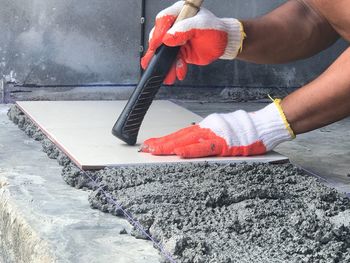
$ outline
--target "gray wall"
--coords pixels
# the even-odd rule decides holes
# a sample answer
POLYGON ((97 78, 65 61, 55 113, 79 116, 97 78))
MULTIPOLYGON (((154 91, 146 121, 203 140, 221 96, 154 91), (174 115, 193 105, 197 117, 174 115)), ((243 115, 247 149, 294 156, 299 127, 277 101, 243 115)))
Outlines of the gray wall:
POLYGON ((137 81, 138 70, 140 26, 139 21, 141 5, 139 0, 5 0, 0 0, 1 4, 0 15, 0 49, 1 69, 2 74, 9 74, 12 70, 17 74, 16 78, 21 82, 45 84, 73 84, 97 82, 109 82, 128 83, 137 81))
MULTIPOLYGON (((20 83, 62 85, 70 85, 92 83, 112 83, 123 84, 136 83, 139 76, 139 55, 141 0, 0 0, 1 5, 0 14, 0 71, 2 75, 9 75, 12 70, 14 76, 20 83)), ((327 67, 345 47, 345 43, 341 42, 330 49, 311 59, 291 64, 277 66, 255 65, 236 61, 232 62, 220 61, 206 67, 191 67, 190 74, 186 81, 181 84, 190 85, 245 86, 280 86, 284 87, 299 86, 313 78, 327 67)), ((209 8, 219 16, 227 16, 241 18, 254 17, 265 13, 284 2, 280 0, 220 0, 220 6, 216 0, 207 0, 205 6, 209 8)), ((153 23, 154 17, 158 11, 174 2, 173 0, 147 0, 147 35, 153 23)))

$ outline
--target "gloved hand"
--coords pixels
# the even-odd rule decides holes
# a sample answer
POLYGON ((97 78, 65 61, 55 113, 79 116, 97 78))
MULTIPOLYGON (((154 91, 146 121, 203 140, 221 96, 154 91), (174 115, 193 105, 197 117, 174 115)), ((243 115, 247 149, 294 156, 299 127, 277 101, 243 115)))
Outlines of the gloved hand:
POLYGON ((214 114, 210 115, 197 125, 194 125, 164 137, 146 140, 142 146, 141 151, 150 153, 154 155, 177 155, 183 158, 195 158, 211 156, 244 156, 261 155, 273 149, 282 142, 295 138, 294 133, 289 125, 280 105, 280 100, 276 100, 272 103, 259 111, 248 113, 242 110, 227 114, 214 114))
POLYGON ((218 59, 234 59, 242 48, 243 42, 245 36, 242 25, 237 19, 229 18, 219 18, 203 7, 196 16, 179 22, 173 26, 184 4, 184 1, 179 1, 161 12, 157 15, 155 25, 150 34, 149 41, 149 48, 141 62, 142 68, 146 69, 157 48, 163 43, 169 46, 178 46, 182 45, 179 55, 170 72, 164 82, 166 84, 173 84, 177 78, 182 81, 185 77, 187 72, 187 64, 207 65, 218 59))

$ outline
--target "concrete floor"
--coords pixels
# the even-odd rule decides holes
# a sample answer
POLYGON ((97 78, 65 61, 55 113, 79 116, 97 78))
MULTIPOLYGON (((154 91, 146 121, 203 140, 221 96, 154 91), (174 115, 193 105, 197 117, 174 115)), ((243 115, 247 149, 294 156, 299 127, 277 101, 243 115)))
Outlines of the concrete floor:
POLYGON ((55 160, 50 160, 45 153, 41 151, 41 144, 30 139, 9 120, 6 115, 8 106, 0 105, 0 257, 0 262, 7 263, 33 262, 37 263, 46 262, 102 263, 109 262, 141 263, 160 262, 160 257, 157 250, 153 248, 152 242, 136 239, 129 234, 121 236, 119 232, 125 228, 130 234, 132 228, 126 220, 91 209, 88 202, 88 193, 71 187, 64 182, 61 177, 61 168, 55 160))
MULTIPOLYGON (((61 178, 59 165, 54 161, 49 159, 41 150, 40 144, 30 139, 12 123, 8 120, 6 114, 8 106, 0 105, 0 235, 0 262, 159 262, 161 258, 150 242, 135 239, 129 235, 120 235, 119 231, 124 228, 130 233, 130 226, 125 220, 90 209, 86 192, 74 189, 67 185, 61 178)), ((295 141, 284 144, 278 147, 278 151, 290 157, 293 163, 300 165, 326 179, 328 184, 332 185, 341 191, 350 192, 350 159, 350 118, 319 130, 298 137, 295 141)), ((227 112, 239 109, 256 110, 263 107, 266 103, 203 103, 196 101, 175 101, 203 117, 214 112, 227 112)))

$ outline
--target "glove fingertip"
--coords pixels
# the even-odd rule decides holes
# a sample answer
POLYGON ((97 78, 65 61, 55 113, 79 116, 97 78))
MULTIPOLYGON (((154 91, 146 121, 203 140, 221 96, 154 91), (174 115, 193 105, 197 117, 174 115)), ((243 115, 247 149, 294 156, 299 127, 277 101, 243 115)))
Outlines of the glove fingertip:
POLYGON ((146 69, 149 63, 148 64, 148 60, 147 62, 143 57, 141 60, 141 61, 140 65, 141 63, 141 67, 144 71, 146 69))
POLYGON ((185 44, 194 36, 194 32, 196 32, 196 31, 193 26, 194 26, 193 23, 192 23, 188 21, 192 19, 191 18, 178 22, 166 32, 162 38, 162 42, 167 45, 170 46, 181 46, 185 44))
POLYGON ((165 85, 169 85, 169 86, 174 84, 176 80, 176 79, 171 76, 166 76, 168 77, 164 80, 163 84, 165 85))
POLYGON ((180 37, 178 36, 181 34, 176 33, 174 34, 166 33, 162 39, 162 41, 165 45, 174 47, 176 46, 180 46, 185 44, 187 42, 180 37))
POLYGON ((149 49, 143 57, 142 56, 141 62, 141 66, 144 70, 148 67, 149 63, 152 58, 154 54, 154 51, 149 49))
POLYGON ((139 152, 147 153, 151 152, 149 150, 149 146, 144 144, 142 145, 141 146, 139 150, 139 152))
POLYGON ((150 138, 146 140, 142 143, 142 144, 140 148, 140 152, 151 153, 154 148, 154 147, 159 139, 160 138, 150 138))
POLYGON ((159 156, 174 155, 174 151, 173 150, 174 148, 172 143, 159 143, 161 144, 156 144, 148 150, 153 155, 159 156))
POLYGON ((173 85, 175 83, 176 79, 176 68, 175 63, 171 68, 168 74, 163 83, 166 85, 173 85))
POLYGON ((192 145, 188 145, 183 147, 179 147, 175 149, 174 148, 174 153, 181 158, 186 159, 196 158, 205 157, 205 154, 199 154, 197 149, 196 151, 195 149, 192 145))
POLYGON ((185 147, 181 147, 174 149, 174 151, 175 155, 179 156, 181 158, 190 158, 190 156, 185 149, 185 147))
POLYGON ((185 59, 179 58, 176 63, 176 72, 177 78, 181 81, 183 81, 185 78, 187 74, 188 69, 188 65, 187 64, 184 60, 185 59))

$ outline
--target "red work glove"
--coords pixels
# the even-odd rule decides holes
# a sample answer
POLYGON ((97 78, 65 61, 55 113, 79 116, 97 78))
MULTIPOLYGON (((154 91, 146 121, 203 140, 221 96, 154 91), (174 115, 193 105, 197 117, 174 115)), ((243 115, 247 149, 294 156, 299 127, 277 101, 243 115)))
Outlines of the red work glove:
POLYGON ((177 155, 183 158, 195 158, 211 156, 241 156, 262 155, 276 147, 279 143, 293 139, 295 136, 287 121, 280 104, 280 100, 276 100, 274 103, 257 112, 248 113, 242 110, 227 114, 213 114, 209 116, 197 125, 194 125, 164 137, 160 138, 153 138, 145 141, 141 149, 141 151, 150 153, 154 155, 177 155))
POLYGON ((168 8, 162 11, 157 15, 155 25, 150 34, 149 41, 149 48, 141 62, 142 68, 146 69, 157 48, 163 43, 169 46, 178 46, 182 45, 179 55, 170 72, 164 82, 166 84, 173 84, 177 78, 182 81, 185 77, 187 72, 187 64, 207 65, 218 59, 234 59, 240 50, 245 36, 242 25, 237 19, 229 18, 219 18, 203 7, 196 16, 179 22, 173 25, 184 4, 184 1, 179 1, 168 8))

